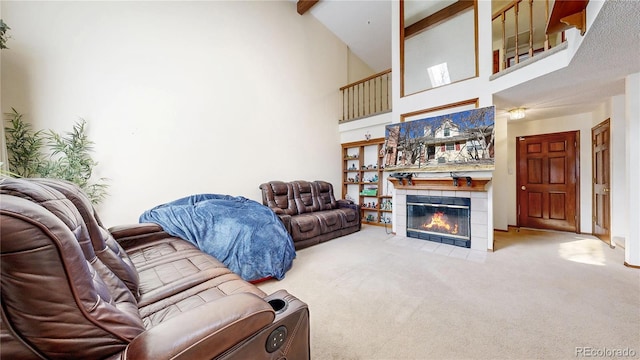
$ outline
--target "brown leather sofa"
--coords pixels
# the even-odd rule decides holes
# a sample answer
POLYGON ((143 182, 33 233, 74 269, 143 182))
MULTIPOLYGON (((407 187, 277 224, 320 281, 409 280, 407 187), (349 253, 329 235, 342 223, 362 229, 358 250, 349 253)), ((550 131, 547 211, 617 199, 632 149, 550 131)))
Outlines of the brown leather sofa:
POLYGON ((274 181, 261 184, 262 198, 263 204, 271 208, 280 218, 291 235, 296 249, 300 249, 361 230, 361 221, 360 206, 348 200, 335 200, 332 184, 325 181, 316 181, 312 182, 299 180, 290 182, 274 181))
POLYGON ((216 259, 202 252, 187 241, 170 236, 155 224, 138 224, 105 229, 86 196, 74 184, 53 180, 31 180, 4 178, 0 180, 0 244, 1 288, 0 357, 6 359, 309 359, 309 314, 307 305, 284 290, 268 295, 232 272, 216 259))

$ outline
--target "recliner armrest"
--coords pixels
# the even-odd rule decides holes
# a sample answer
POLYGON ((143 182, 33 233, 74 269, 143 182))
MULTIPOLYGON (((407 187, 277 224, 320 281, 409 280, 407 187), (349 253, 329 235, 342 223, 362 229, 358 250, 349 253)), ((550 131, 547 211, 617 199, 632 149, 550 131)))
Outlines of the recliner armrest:
POLYGON ((146 241, 151 241, 164 238, 171 236, 164 231, 160 225, 153 223, 140 223, 138 224, 120 225, 109 228, 108 230, 116 241, 124 248, 127 249, 131 245, 146 241))
POLYGON ((291 215, 283 214, 278 214, 279 219, 280 219, 288 233, 291 234, 291 215))
POLYGON ((142 235, 146 235, 151 233, 160 232, 164 231, 160 225, 153 223, 139 223, 141 224, 136 224, 120 225, 109 228, 108 230, 116 240, 120 238, 136 236, 142 235))
POLYGON ((336 200, 336 202, 338 206, 338 208, 351 208, 357 211, 360 211, 360 206, 352 201, 350 200, 346 200, 342 199, 340 200, 336 200))
POLYGON ((343 199, 340 199, 336 200, 336 204, 337 203, 339 207, 348 207, 347 205, 355 204, 354 203, 354 202, 350 200, 343 199))
POLYGON ((254 294, 246 293, 237 293, 203 305, 172 318, 142 333, 131 342, 124 351, 122 358, 127 359, 147 359, 151 360, 168 359, 212 359, 242 342, 272 323, 275 317, 275 312, 267 302, 254 294))

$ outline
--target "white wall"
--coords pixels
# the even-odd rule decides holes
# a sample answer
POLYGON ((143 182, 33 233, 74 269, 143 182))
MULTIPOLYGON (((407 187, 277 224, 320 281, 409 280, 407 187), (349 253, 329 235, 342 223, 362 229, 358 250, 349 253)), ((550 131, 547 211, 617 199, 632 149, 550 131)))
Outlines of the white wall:
POLYGON ((405 63, 404 94, 410 94, 427 89, 433 88, 428 72, 428 68, 444 63, 447 67, 451 82, 474 77, 476 72, 475 58, 468 55, 473 53, 476 47, 474 29, 475 12, 471 8, 447 20, 413 36, 405 40, 405 63))
POLYGON ((626 207, 625 205, 627 227, 625 233, 625 263, 640 268, 640 221, 638 221, 640 210, 640 192, 638 189, 638 180, 640 177, 640 153, 637 149, 637 142, 640 137, 640 73, 635 73, 626 77, 625 82, 625 95, 626 99, 625 112, 626 168, 626 184, 625 189, 626 207))
POLYGON ((340 187, 340 140, 337 123, 340 107, 338 88, 347 82, 347 46, 311 16, 299 16, 292 1, 126 2, 1 2, 3 16, 12 28, 11 50, 2 50, 2 112, 14 107, 37 127, 66 131, 81 117, 87 120, 89 137, 95 142, 96 176, 110 178, 109 198, 98 209, 106 226, 135 222, 143 211, 153 206, 195 193, 222 193, 260 200, 259 184, 268 180, 325 179, 340 187))
POLYGON ((611 216, 610 233, 612 242, 617 242, 624 247, 625 237, 625 229, 627 229, 625 203, 626 199, 625 195, 626 171, 626 156, 625 149, 626 145, 625 132, 625 95, 619 95, 611 98, 610 129, 610 181, 611 197, 610 202, 611 216))
POLYGON ((376 72, 349 49, 347 55, 347 69, 348 73, 347 78, 347 82, 341 86, 343 86, 355 82, 368 77, 374 74, 376 72))

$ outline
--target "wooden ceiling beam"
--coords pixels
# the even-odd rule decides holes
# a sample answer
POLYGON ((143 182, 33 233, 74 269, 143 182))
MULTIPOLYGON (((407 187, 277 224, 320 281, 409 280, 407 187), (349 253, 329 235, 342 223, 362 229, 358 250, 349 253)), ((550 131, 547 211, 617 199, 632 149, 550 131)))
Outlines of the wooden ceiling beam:
POLYGON ((302 15, 312 8, 315 4, 319 2, 319 0, 298 0, 297 3, 297 10, 298 14, 302 15))
POLYGON ((475 2, 472 0, 461 0, 433 14, 428 16, 413 24, 405 27, 404 35, 406 39, 423 31, 430 27, 435 25, 467 9, 474 6, 475 2))

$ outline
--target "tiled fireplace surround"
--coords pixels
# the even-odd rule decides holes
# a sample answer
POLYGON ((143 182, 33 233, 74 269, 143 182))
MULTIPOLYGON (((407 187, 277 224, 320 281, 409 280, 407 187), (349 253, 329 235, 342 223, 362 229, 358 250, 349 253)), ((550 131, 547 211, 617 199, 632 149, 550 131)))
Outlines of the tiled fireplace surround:
POLYGON ((427 179, 420 179, 417 185, 412 186, 405 183, 401 185, 394 181, 393 204, 394 204, 393 221, 395 227, 396 235, 401 236, 407 236, 407 228, 406 195, 420 195, 454 197, 469 198, 471 201, 470 211, 471 215, 470 221, 471 227, 471 249, 485 251, 493 249, 493 227, 488 225, 492 223, 491 208, 489 195, 491 191, 491 181, 484 181, 485 185, 476 186, 475 182, 471 191, 461 180, 458 186, 442 186, 442 181, 436 180, 431 182, 427 179))

